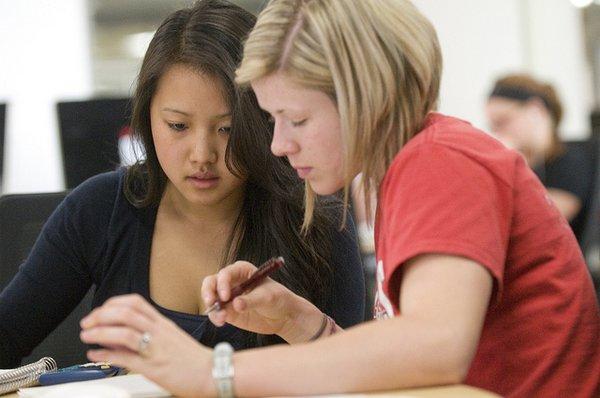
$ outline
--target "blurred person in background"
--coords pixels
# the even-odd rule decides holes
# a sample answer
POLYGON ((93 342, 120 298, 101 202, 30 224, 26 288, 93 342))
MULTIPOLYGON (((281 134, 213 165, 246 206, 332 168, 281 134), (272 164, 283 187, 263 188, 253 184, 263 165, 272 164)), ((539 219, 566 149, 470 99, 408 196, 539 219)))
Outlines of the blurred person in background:
POLYGON ((570 147, 562 143, 559 138, 558 130, 563 114, 563 107, 556 91, 552 85, 540 81, 526 74, 511 74, 497 80, 487 102, 485 109, 490 128, 494 135, 506 145, 519 151, 547 189, 549 197, 569 223, 580 243, 593 188, 594 170, 589 154, 574 147, 570 147))

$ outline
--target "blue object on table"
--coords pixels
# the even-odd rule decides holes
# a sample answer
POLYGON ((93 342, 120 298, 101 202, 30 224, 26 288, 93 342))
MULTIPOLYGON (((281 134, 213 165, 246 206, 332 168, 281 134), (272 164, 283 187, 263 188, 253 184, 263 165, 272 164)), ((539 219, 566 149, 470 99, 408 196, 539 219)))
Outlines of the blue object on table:
POLYGON ((73 382, 99 379, 116 375, 121 371, 121 368, 105 363, 89 363, 82 365, 77 365, 59 369, 55 371, 44 373, 39 378, 39 384, 45 386, 73 382))

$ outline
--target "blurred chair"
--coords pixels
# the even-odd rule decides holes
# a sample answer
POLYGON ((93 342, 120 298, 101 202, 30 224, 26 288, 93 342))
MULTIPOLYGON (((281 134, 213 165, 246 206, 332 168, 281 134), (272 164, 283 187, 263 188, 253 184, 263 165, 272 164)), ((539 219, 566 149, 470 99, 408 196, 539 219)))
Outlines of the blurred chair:
POLYGON ((587 263, 595 283, 599 301, 600 303, 600 110, 596 110, 591 116, 592 122, 592 137, 585 144, 591 152, 591 159, 594 165, 595 176, 591 199, 589 205, 586 222, 583 232, 581 242, 582 249, 587 263))
POLYGON ((68 102, 58 102, 57 109, 59 122, 64 172, 67 189, 72 189, 93 175, 116 169, 121 164, 118 146, 119 135, 129 125, 130 111, 131 107, 129 98, 107 98, 68 102))
POLYGON ((580 173, 577 176, 573 175, 568 178, 580 179, 584 179, 589 185, 585 200, 579 213, 570 223, 575 231, 580 245, 583 251, 584 247, 585 234, 589 235, 590 221, 593 217, 592 210, 594 200, 597 195, 598 188, 597 179, 598 149, 598 140, 593 137, 582 141, 568 141, 564 142, 567 152, 576 155, 587 166, 582 170, 571 170, 571 172, 580 173))
POLYGON ((600 141, 597 137, 593 136, 589 139, 584 141, 569 141, 564 143, 570 151, 585 159, 591 165, 590 169, 593 173, 588 176, 592 182, 589 193, 588 200, 584 203, 579 215, 572 222, 579 232, 578 241, 593 279, 600 298, 600 186, 600 141))
POLYGON ((0 103, 0 193, 2 188, 3 172, 4 150, 5 132, 6 126, 5 128, 6 114, 6 104, 0 103))
MULTIPOLYGON (((52 212, 64 198, 66 193, 23 194, 8 195, 0 197, 0 291, 6 287, 28 255, 43 225, 52 212)), ((73 364, 87 362, 85 354, 86 346, 79 340, 79 320, 90 311, 92 294, 90 290, 84 299, 76 308, 28 357, 23 360, 23 364, 33 362, 44 356, 52 356, 60 366, 67 366, 73 364)))

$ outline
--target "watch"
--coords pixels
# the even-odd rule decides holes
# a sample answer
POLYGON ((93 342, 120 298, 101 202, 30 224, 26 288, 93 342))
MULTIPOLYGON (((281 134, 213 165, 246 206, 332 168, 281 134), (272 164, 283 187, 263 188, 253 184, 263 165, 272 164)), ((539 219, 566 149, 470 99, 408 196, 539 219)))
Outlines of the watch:
POLYGON ((216 385, 218 396, 221 398, 234 398, 233 389, 233 382, 234 370, 232 361, 233 347, 228 342, 221 342, 214 347, 213 354, 213 364, 212 375, 216 385))

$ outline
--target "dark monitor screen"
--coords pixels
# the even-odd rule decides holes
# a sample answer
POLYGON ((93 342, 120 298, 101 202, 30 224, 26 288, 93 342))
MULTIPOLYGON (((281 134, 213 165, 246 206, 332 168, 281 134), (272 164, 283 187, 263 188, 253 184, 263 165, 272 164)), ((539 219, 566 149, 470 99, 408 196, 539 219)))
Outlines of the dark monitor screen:
POLYGON ((0 103, 0 182, 3 177, 3 171, 4 151, 5 132, 6 110, 6 104, 0 103))
POLYGON ((64 171, 67 189, 73 188, 92 176, 104 172, 116 169, 120 164, 118 145, 118 136, 126 130, 130 120, 131 106, 129 98, 111 98, 109 99, 95 99, 83 101, 67 102, 61 102, 57 103, 64 171))

